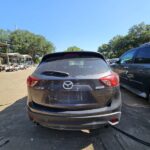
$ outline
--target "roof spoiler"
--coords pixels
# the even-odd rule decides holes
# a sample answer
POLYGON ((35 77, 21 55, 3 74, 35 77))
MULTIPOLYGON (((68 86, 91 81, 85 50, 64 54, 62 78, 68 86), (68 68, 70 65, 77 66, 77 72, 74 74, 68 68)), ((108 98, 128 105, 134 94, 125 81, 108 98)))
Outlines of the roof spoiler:
POLYGON ((76 52, 60 52, 48 54, 44 56, 43 57, 41 61, 42 64, 42 62, 46 62, 46 61, 51 59, 52 58, 56 58, 65 57, 63 58, 69 57, 67 58, 72 57, 78 57, 76 56, 83 57, 83 56, 87 57, 85 56, 89 57, 87 56, 100 58, 104 60, 105 60, 104 56, 98 52, 86 51, 78 51, 76 52))

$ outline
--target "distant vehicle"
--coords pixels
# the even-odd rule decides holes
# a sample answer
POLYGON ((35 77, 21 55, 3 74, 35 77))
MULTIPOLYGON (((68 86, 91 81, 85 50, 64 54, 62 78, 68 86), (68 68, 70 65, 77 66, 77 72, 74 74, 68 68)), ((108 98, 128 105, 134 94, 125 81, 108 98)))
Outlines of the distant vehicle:
POLYGON ((4 70, 3 69, 1 65, 0 66, 0 72, 4 70))
POLYGON ((107 61, 109 65, 113 65, 120 59, 118 58, 112 58, 114 59, 109 59, 105 60, 107 61))
POLYGON ((4 70, 5 70, 5 66, 4 65, 0 65, 0 72, 4 70))
POLYGON ((15 69, 15 68, 12 64, 10 65, 5 66, 5 71, 7 72, 16 70, 15 69))
POLYGON ((119 60, 116 64, 111 66, 115 72, 116 72, 119 74, 121 82, 121 86, 125 87, 126 88, 136 94, 144 98, 147 98, 150 102, 150 43, 146 43, 148 44, 143 44, 142 46, 132 49, 128 51, 121 56, 119 60))
POLYGON ((20 69, 19 65, 15 65, 14 68, 15 71, 18 71, 20 69))
POLYGON ((47 127, 59 129, 73 130, 86 129, 91 129, 99 127, 102 125, 106 125, 109 124, 114 125, 118 124, 120 119, 121 113, 121 97, 119 85, 119 79, 117 74, 112 71, 101 54, 94 52, 64 52, 60 53, 56 53, 45 55, 37 68, 32 75, 28 77, 27 81, 28 91, 28 100, 27 102, 29 118, 34 122, 47 127))
POLYGON ((26 69, 25 64, 21 64, 20 63, 19 68, 22 70, 26 69))

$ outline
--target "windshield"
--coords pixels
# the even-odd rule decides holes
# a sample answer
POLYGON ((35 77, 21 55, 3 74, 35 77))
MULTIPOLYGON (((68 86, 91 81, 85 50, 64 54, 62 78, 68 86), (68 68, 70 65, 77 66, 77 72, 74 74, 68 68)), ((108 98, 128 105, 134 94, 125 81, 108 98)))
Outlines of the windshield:
POLYGON ((109 68, 105 62, 105 61, 99 58, 72 58, 70 59, 64 59, 51 61, 47 62, 43 62, 37 69, 36 72, 41 74, 46 71, 57 71, 66 72, 70 74, 70 76, 78 76, 98 74, 103 73, 109 70, 109 68))

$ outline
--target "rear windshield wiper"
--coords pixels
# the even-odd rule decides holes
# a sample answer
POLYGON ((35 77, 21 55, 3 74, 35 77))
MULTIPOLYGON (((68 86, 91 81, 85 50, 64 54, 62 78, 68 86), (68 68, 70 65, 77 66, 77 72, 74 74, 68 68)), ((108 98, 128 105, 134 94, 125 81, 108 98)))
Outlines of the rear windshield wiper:
POLYGON ((69 76, 69 73, 60 71, 49 70, 51 71, 46 71, 42 72, 43 75, 52 76, 65 77, 69 76))

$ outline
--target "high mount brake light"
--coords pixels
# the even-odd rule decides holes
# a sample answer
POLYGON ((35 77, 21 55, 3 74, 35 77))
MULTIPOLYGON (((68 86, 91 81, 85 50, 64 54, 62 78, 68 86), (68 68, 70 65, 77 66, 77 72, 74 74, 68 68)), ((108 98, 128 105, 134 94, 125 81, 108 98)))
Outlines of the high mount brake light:
POLYGON ((64 55, 65 58, 74 57, 79 57, 80 55, 76 53, 69 53, 64 55))
POLYGON ((119 76, 115 73, 111 73, 110 75, 100 78, 100 82, 101 81, 106 85, 110 87, 114 87, 119 86, 120 82, 119 84, 119 76))
POLYGON ((39 81, 39 79, 35 77, 29 76, 27 79, 27 86, 32 87, 36 85, 39 81))

